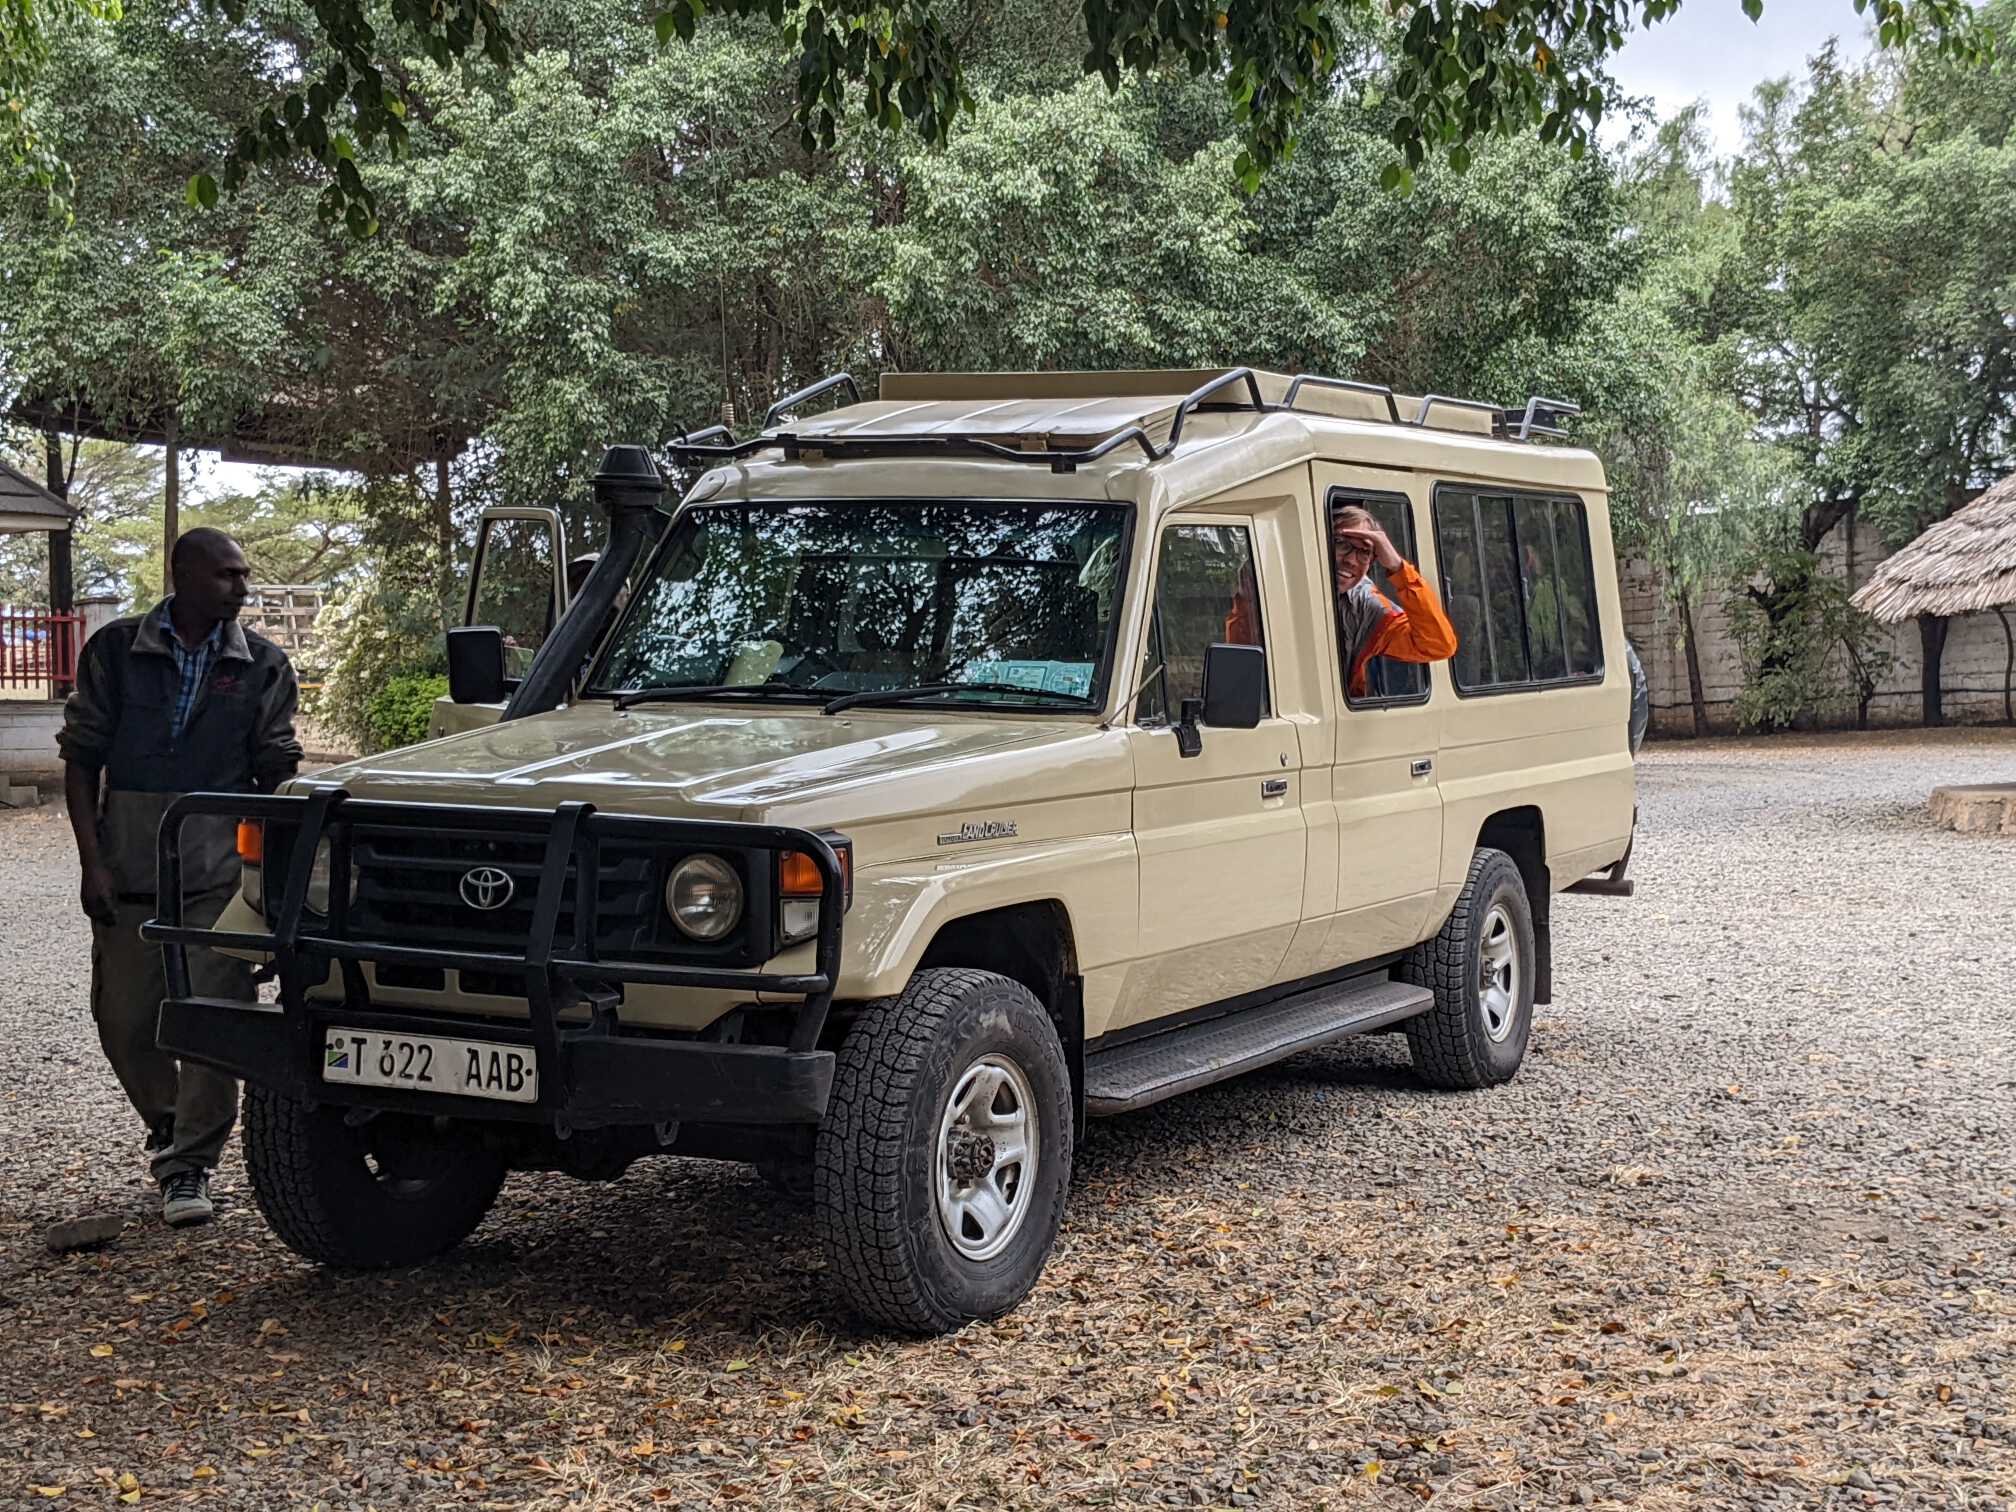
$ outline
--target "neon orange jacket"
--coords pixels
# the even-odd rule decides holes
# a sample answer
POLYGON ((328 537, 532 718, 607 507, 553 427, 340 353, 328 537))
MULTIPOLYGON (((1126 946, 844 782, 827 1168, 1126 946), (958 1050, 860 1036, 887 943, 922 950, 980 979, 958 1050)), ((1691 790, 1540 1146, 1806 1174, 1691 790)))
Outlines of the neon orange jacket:
MULTIPOLYGON (((1387 575, 1400 602, 1397 606, 1373 586, 1368 575, 1336 608, 1342 651, 1349 659, 1348 689, 1352 697, 1362 697, 1366 689, 1366 666, 1374 656, 1385 656, 1401 662, 1426 663, 1448 659, 1457 651, 1458 637, 1435 594, 1411 563, 1404 561, 1387 575)), ((1225 637, 1232 644, 1253 644, 1256 640, 1252 598, 1242 589, 1226 618, 1225 637)))

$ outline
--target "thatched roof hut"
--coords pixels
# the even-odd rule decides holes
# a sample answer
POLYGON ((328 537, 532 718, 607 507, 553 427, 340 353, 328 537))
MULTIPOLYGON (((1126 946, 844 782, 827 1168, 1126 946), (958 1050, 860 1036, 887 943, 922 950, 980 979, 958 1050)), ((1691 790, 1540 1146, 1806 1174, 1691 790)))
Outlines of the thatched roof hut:
POLYGON ((1920 615, 1955 616, 2016 605, 2016 473, 1989 488, 1972 503, 1932 527, 1881 564, 1852 600, 1856 607, 1885 623, 1898 623, 1920 615))

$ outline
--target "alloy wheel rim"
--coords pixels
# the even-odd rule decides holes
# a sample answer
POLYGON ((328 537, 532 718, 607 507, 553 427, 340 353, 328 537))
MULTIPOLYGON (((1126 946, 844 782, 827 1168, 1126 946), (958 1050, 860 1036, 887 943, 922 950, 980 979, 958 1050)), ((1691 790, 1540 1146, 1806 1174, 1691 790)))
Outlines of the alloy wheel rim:
POLYGON ((989 1260, 1005 1249, 1022 1227, 1032 1202, 1030 1192, 1039 1152, 1039 1130, 1033 1113, 1034 1099, 1028 1076, 1013 1059, 992 1052, 976 1060, 961 1074, 946 1104, 936 1144, 935 1183, 939 1218, 948 1238, 963 1258, 975 1261, 989 1260))
POLYGON ((1520 964, 1516 933, 1509 913, 1501 906, 1494 906, 1486 915, 1480 943, 1478 999, 1486 1035, 1494 1043, 1503 1043, 1512 1031, 1520 996, 1520 964))

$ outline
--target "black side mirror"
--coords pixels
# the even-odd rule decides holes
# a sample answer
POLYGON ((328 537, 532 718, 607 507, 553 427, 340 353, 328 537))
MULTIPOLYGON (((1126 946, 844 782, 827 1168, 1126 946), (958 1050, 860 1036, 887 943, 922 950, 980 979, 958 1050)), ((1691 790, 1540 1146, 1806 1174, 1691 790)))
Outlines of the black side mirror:
POLYGON ((1203 681, 1203 720, 1206 725, 1222 728, 1252 729, 1259 725, 1267 694, 1265 649, 1251 645, 1212 644, 1206 652, 1203 681))
POLYGON ((452 628, 447 631, 446 643, 450 697, 456 704, 482 704, 503 702, 507 692, 503 636, 499 627, 491 624, 452 628))

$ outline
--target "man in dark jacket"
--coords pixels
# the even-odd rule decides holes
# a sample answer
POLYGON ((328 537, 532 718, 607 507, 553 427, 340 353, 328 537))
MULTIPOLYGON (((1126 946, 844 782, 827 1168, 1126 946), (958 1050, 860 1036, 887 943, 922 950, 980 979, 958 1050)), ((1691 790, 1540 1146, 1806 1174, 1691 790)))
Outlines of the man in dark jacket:
MULTIPOLYGON (((167 1223, 178 1226, 207 1222, 213 1215, 208 1180, 236 1118, 237 1083, 219 1071, 178 1061, 156 1046, 156 1026, 165 984, 160 950, 141 941, 138 926, 156 911, 156 837, 163 811, 178 794, 193 791, 271 791, 296 770, 302 753, 292 726, 299 692, 295 673, 281 649, 236 623, 249 594, 249 568, 240 547, 222 532, 200 527, 182 535, 171 552, 172 595, 145 614, 113 622, 91 637, 83 651, 58 742, 66 767, 66 797, 82 870, 80 901, 93 926, 92 1006, 105 1054, 148 1130, 147 1148, 167 1223)), ((234 823, 226 816, 199 816, 185 822, 182 844, 186 922, 212 925, 240 881, 234 823)), ((250 1001, 255 994, 247 964, 205 949, 188 952, 194 993, 250 1001)))

